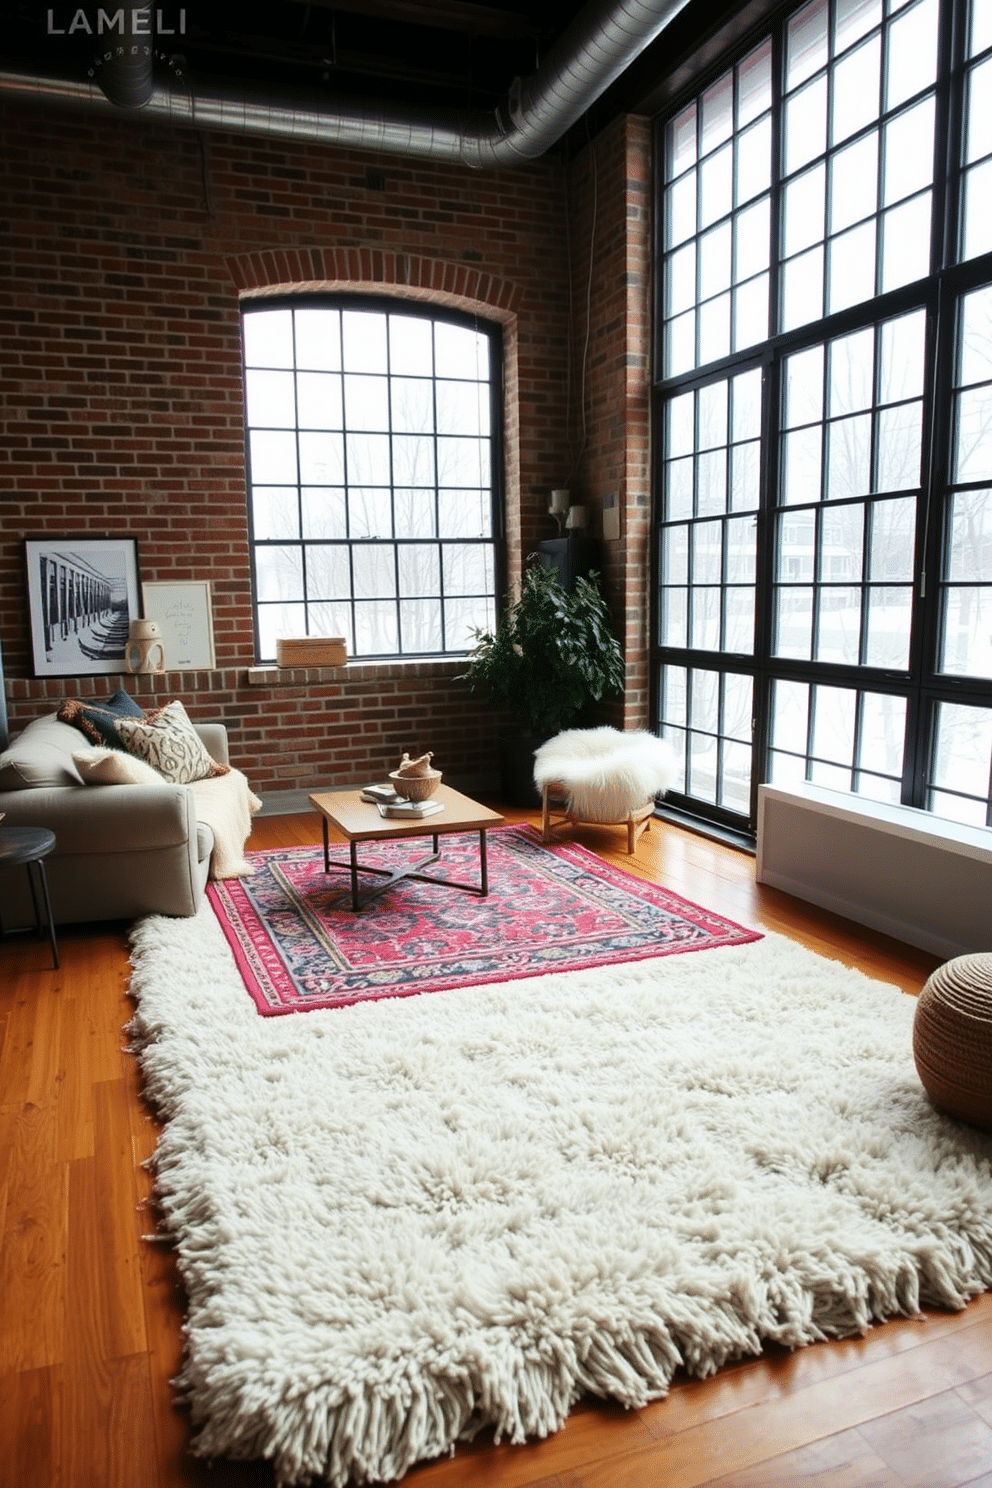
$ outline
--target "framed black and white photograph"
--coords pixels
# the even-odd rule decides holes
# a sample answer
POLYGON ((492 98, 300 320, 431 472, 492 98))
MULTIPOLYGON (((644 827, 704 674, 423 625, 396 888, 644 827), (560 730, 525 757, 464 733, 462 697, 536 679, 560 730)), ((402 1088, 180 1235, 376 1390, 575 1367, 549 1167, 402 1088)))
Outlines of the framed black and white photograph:
POLYGON ((77 538, 26 540, 27 585, 35 672, 36 677, 126 672, 126 650, 130 620, 140 616, 136 541, 128 537, 77 538))

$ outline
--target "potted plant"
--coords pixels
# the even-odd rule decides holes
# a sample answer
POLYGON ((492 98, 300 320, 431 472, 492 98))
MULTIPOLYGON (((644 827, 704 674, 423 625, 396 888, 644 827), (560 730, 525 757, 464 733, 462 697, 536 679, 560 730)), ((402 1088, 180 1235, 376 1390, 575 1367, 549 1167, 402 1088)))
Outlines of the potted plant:
POLYGON ((564 588, 555 569, 546 568, 532 558, 522 576, 519 592, 505 596, 503 613, 495 631, 476 631, 467 671, 461 676, 473 690, 483 691, 496 708, 517 718, 517 733, 499 737, 502 797, 513 804, 532 805, 538 800, 533 780, 533 753, 544 740, 577 723, 589 705, 623 693, 624 660, 596 574, 576 580, 574 588, 564 588))

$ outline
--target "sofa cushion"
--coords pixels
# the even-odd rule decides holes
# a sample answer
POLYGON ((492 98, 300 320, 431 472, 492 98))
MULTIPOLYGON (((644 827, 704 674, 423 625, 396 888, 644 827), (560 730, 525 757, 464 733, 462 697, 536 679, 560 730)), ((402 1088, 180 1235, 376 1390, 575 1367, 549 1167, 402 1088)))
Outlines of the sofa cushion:
POLYGON ((163 775, 143 759, 127 752, 122 747, 90 746, 74 753, 73 760, 85 784, 92 785, 121 784, 162 784, 163 775))
POLYGON ((144 718, 144 711, 126 691, 120 689, 108 698, 96 700, 65 699, 56 717, 81 731, 92 744, 108 746, 120 750, 125 748, 115 726, 120 718, 144 718))
POLYGON ((82 781, 72 757, 80 742, 78 731, 52 714, 33 721, 13 739, 9 747, 0 757, 0 790, 19 790, 41 787, 81 785, 82 781))
POLYGON ((180 701, 176 700, 142 719, 119 719, 117 725, 118 733, 128 751, 149 763, 167 779, 182 784, 227 773, 227 767, 216 764, 205 748, 180 701))

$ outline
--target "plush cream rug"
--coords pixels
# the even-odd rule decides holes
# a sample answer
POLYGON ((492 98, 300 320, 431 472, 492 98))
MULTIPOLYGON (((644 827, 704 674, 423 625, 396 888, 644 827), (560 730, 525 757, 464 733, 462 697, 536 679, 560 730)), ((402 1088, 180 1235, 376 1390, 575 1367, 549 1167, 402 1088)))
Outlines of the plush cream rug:
POLYGON ((791 1346, 864 1330, 874 1321, 929 1305, 955 1309, 992 1284, 992 1138, 936 1114, 919 1085, 911 1054, 913 999, 773 936, 746 946, 280 1018, 258 1017, 210 908, 192 920, 146 919, 134 931, 134 1037, 150 1097, 168 1121, 154 1163, 163 1232, 173 1237, 188 1295, 186 1359, 177 1387, 192 1409, 200 1455, 271 1458, 281 1483, 390 1480, 489 1423, 514 1442, 556 1430, 582 1391, 637 1405, 663 1395, 678 1366, 702 1376, 772 1340, 791 1346))

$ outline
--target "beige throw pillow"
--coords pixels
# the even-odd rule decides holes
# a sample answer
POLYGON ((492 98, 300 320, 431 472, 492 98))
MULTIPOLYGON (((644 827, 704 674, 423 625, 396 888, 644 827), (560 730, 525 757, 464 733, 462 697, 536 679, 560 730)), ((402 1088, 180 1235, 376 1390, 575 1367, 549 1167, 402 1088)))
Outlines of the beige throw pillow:
POLYGON ((126 749, 152 766, 170 781, 184 784, 227 772, 226 767, 216 764, 197 734, 181 702, 177 700, 142 719, 118 719, 117 730, 126 749))
POLYGON ((90 785, 119 784, 164 784, 162 775, 146 761, 123 750, 102 746, 94 746, 73 753, 73 760, 85 784, 90 785))

